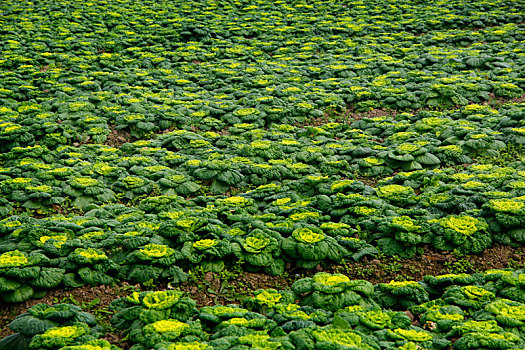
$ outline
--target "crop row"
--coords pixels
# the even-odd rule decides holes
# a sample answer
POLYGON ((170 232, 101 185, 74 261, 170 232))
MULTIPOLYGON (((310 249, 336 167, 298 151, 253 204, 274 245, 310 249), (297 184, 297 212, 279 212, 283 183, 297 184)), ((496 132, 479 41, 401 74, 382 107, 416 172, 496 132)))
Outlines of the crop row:
POLYGON ((257 128, 255 124, 235 124, 224 134, 178 130, 160 135, 153 139, 124 144, 120 149, 97 145, 47 147, 40 145, 13 148, 1 155, 0 190, 3 195, 0 226, 0 287, 3 301, 17 302, 42 295, 45 290, 61 285, 110 284, 118 279, 142 283, 162 277, 178 282, 185 279, 183 271, 199 264, 212 271, 222 270, 226 261, 243 263, 249 270, 263 270, 273 275, 281 274, 287 261, 304 268, 347 259, 358 259, 378 252, 377 248, 389 255, 412 257, 426 244, 441 250, 457 250, 463 253, 480 253, 494 243, 519 246, 525 243, 525 168, 521 160, 504 167, 480 163, 463 168, 454 167, 481 157, 492 159, 524 143, 523 104, 506 104, 498 110, 473 104, 454 111, 409 113, 357 120, 352 124, 330 123, 317 127, 299 127, 283 124, 266 129, 257 128), (356 175, 385 177, 373 187, 355 179, 356 175), (24 208, 38 214, 51 214, 57 211, 74 211, 69 214, 37 218, 22 212, 24 208), (26 273, 19 273, 24 267, 33 267, 26 273))
POLYGON ((165 2, 149 5, 156 9, 146 12, 142 6, 120 1, 93 1, 88 9, 73 1, 61 1, 60 12, 54 5, 35 3, 23 4, 7 1, 0 6, 4 12, 0 34, 0 99, 0 134, 12 143, 2 144, 0 151, 41 143, 52 146, 72 144, 79 141, 106 142, 112 125, 119 129, 128 129, 136 139, 171 127, 219 130, 241 123, 254 123, 258 126, 285 123, 291 124, 322 116, 326 109, 341 111, 349 105, 363 111, 383 107, 400 110, 461 105, 481 102, 493 97, 511 98, 523 95, 525 58, 522 42, 525 38, 524 27, 517 25, 525 21, 523 5, 519 2, 500 1, 458 5, 451 1, 431 5, 383 1, 372 4, 342 4, 321 2, 307 4, 260 2, 256 5, 218 6, 211 2, 165 2))
MULTIPOLYGON (((476 156, 499 156, 499 151, 509 146, 525 143, 525 129, 523 119, 525 108, 523 104, 511 103, 496 109, 484 105, 472 104, 454 111, 424 111, 413 114, 403 113, 395 115, 361 119, 352 123, 328 123, 319 127, 308 126, 302 127, 285 124, 275 124, 269 128, 259 128, 256 123, 237 123, 219 133, 214 131, 200 132, 176 130, 125 145, 118 149, 96 144, 87 144, 80 147, 68 146, 66 141, 58 134, 46 133, 41 143, 29 146, 23 141, 38 134, 39 125, 45 127, 48 123, 35 117, 27 117, 32 127, 26 127, 7 121, 0 125, 0 139, 4 148, 2 156, 2 173, 13 176, 22 173, 32 160, 37 163, 45 163, 40 170, 55 170, 48 167, 77 167, 100 160, 102 164, 129 168, 131 164, 149 166, 159 165, 177 168, 199 180, 207 180, 214 176, 190 172, 192 168, 205 161, 214 161, 220 165, 226 163, 236 171, 224 179, 218 178, 218 188, 212 192, 224 193, 224 185, 238 187, 264 184, 265 180, 242 180, 241 174, 246 179, 255 172, 248 166, 253 165, 262 169, 281 163, 292 167, 291 172, 348 175, 354 172, 369 176, 386 176, 399 169, 406 171, 471 163, 476 156)), ((63 174, 57 171, 55 177, 67 178, 72 173, 67 172, 63 174)), ((116 176, 113 172, 98 170, 99 175, 116 176)), ((265 181, 291 177, 286 174, 278 174, 279 178, 270 177, 265 181)), ((242 113, 259 113, 255 108, 245 108, 242 113)), ((152 175, 143 172, 138 175, 148 178, 152 175)), ((141 123, 140 118, 133 123, 141 123)))
MULTIPOLYGON (((424 281, 395 281, 375 285, 363 280, 351 280, 343 275, 322 273, 296 281, 289 290, 261 289, 243 300, 242 305, 219 305, 196 308, 196 302, 179 291, 135 292, 130 296, 114 300, 109 307, 115 312, 110 323, 134 344, 131 350, 202 350, 281 349, 292 350, 329 349, 404 350, 427 349, 437 350, 451 348, 456 350, 479 349, 522 349, 525 344, 524 334, 525 316, 525 282, 523 270, 490 270, 480 274, 454 274, 425 277, 424 281)), ((80 307, 66 304, 47 305, 39 303, 11 322, 10 328, 17 333, 0 340, 0 349, 115 350, 120 349, 102 338, 105 334, 93 315, 82 311, 80 307)))
MULTIPOLYGON (((142 283, 162 277, 177 283, 185 279, 183 270, 199 265, 211 271, 220 271, 227 262, 242 262, 248 270, 263 270, 272 275, 281 274, 287 261, 304 268, 339 261, 343 258, 359 260, 363 256, 378 253, 374 245, 387 254, 413 257, 424 244, 431 244, 439 250, 457 250, 463 253, 478 253, 491 246, 493 242, 521 246, 525 241, 524 171, 513 168, 474 163, 466 171, 444 170, 421 170, 408 173, 402 172, 382 181, 374 189, 357 180, 341 179, 336 176, 319 176, 307 175, 300 179, 263 185, 236 196, 198 196, 188 200, 176 195, 148 196, 131 207, 122 204, 92 205, 84 215, 74 216, 55 215, 39 219, 26 215, 13 215, 1 221, 0 288, 4 302, 17 302, 41 295, 47 289, 62 285, 73 287, 85 284, 111 284, 118 279, 142 283)), ((23 178, 17 178, 7 182, 15 184, 23 178)), ((82 181, 99 181, 85 176, 82 181)))

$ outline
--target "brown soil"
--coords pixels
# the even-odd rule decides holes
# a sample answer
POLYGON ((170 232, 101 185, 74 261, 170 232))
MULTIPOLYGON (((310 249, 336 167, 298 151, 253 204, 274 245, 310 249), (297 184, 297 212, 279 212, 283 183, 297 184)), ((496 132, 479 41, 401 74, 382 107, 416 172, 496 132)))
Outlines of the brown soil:
POLYGON ((358 176, 354 179, 362 182, 366 185, 372 187, 376 187, 378 183, 381 179, 377 177, 372 177, 358 176))
POLYGON ((337 266, 330 267, 326 272, 338 272, 347 275, 351 278, 358 279, 366 279, 374 284, 379 283, 384 283, 394 280, 413 280, 418 281, 423 280, 424 275, 437 275, 449 273, 475 273, 493 269, 512 267, 514 268, 523 267, 525 263, 525 256, 523 248, 514 248, 507 246, 496 245, 478 255, 476 254, 461 256, 456 255, 450 252, 439 252, 425 248, 424 255, 411 259, 400 259, 396 258, 376 259, 369 260, 365 258, 361 261, 337 266))
MULTIPOLYGON (((395 117, 398 113, 405 112, 416 114, 425 110, 434 110, 431 108, 426 107, 417 109, 407 110, 406 111, 393 109, 384 108, 372 109, 371 111, 359 112, 354 111, 352 106, 348 106, 344 111, 332 113, 327 112, 321 117, 309 119, 305 122, 295 124, 295 126, 301 127, 304 126, 321 126, 330 122, 351 123, 366 118, 373 118, 387 116, 395 117)), ((490 93, 488 99, 485 101, 480 102, 480 104, 498 107, 508 103, 521 103, 525 102, 525 94, 519 97, 513 98, 496 97, 493 93, 490 93)), ((448 110, 455 110, 464 106, 462 105, 456 105, 445 109, 448 110)), ((471 105, 473 102, 469 102, 471 105)))
POLYGON ((516 103, 521 103, 525 102, 525 94, 522 95, 522 96, 514 98, 507 102, 516 103))
POLYGON ((374 109, 370 111, 362 112, 352 112, 342 116, 341 121, 344 122, 355 121, 366 118, 375 118, 387 116, 391 116, 395 117, 400 112, 396 110, 389 109, 383 108, 378 109, 374 109))
POLYGON ((296 123, 293 125, 297 127, 312 126, 321 126, 330 122, 347 123, 359 120, 365 118, 372 118, 386 116, 395 116, 398 112, 395 110, 391 110, 383 108, 378 109, 374 109, 370 111, 364 112, 354 112, 351 107, 347 107, 344 111, 341 112, 325 111, 325 113, 322 117, 312 118, 304 122, 296 123))
POLYGON ((259 289, 266 289, 271 288, 279 290, 289 288, 292 280, 290 277, 276 276, 272 276, 262 273, 253 273, 240 271, 230 275, 222 273, 216 273, 208 272, 196 280, 191 280, 181 285, 180 290, 185 292, 195 300, 199 307, 208 306, 218 304, 239 304, 243 298, 247 296, 252 292, 259 289))
POLYGON ((121 130, 117 130, 114 125, 108 125, 111 131, 112 132, 108 135, 107 140, 105 143, 107 145, 118 148, 119 147, 123 144, 131 141, 131 136, 129 132, 130 131, 121 130))

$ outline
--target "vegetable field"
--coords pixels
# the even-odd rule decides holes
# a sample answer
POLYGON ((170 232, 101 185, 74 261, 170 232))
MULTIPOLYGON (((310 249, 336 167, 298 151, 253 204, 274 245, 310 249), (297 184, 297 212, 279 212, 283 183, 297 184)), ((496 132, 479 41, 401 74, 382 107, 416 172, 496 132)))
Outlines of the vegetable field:
POLYGON ((416 261, 428 252, 459 257, 478 256, 495 247, 511 248, 517 261, 524 261, 525 226, 525 4, 521 1, 425 1, 391 0, 365 1, 227 1, 71 0, 21 2, 5 0, 0 5, 0 304, 8 309, 58 290, 70 291, 87 286, 135 285, 139 288, 111 301, 106 320, 75 305, 54 300, 33 306, 9 322, 12 334, 0 340, 0 350, 45 349, 62 350, 317 349, 322 350, 525 349, 525 276, 522 263, 511 262, 479 271, 448 271, 416 281, 399 275, 388 283, 376 283, 324 271, 341 264, 389 259, 416 261), (179 289, 195 279, 196 271, 213 277, 235 269, 264 276, 288 278, 288 287, 251 290, 242 298, 203 307, 179 289), (114 342, 107 334, 119 334, 123 342, 114 342))

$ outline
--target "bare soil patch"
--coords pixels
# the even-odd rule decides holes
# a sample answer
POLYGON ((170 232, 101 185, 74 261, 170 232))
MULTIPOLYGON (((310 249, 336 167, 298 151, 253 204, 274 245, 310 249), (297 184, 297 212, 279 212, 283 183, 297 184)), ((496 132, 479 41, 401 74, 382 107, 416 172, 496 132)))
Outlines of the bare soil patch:
POLYGON ((107 145, 118 148, 119 147, 123 144, 126 143, 131 142, 131 135, 129 131, 123 130, 117 130, 114 125, 107 125, 109 126, 111 131, 107 138, 107 141, 104 143, 107 145))

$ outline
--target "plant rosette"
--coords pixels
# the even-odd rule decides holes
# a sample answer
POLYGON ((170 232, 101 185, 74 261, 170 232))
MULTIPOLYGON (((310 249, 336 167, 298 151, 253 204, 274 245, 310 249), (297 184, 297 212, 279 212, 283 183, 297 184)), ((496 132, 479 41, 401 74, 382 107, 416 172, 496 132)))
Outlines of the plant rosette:
POLYGON ((443 294, 442 299, 449 304, 453 305, 457 305, 464 308, 480 309, 484 307, 484 305, 491 301, 493 301, 496 297, 494 293, 480 286, 473 285, 463 286, 456 286, 454 285, 447 288, 443 294))
POLYGON ((133 342, 141 344, 148 348, 153 348, 158 344, 167 343, 175 341, 187 342, 186 341, 206 340, 206 334, 202 329, 200 321, 190 321, 186 323, 173 319, 167 319, 150 323, 139 329, 132 330, 130 333, 130 338, 133 342))
POLYGON ((305 328, 291 334, 292 342, 298 344, 307 344, 316 349, 338 349, 353 348, 367 350, 379 349, 379 346, 374 337, 368 336, 355 330, 338 328, 333 326, 305 328))
POLYGON ((430 231, 427 224, 423 222, 413 220, 411 217, 404 215, 402 216, 397 216, 386 220, 386 222, 380 223, 377 230, 381 233, 372 236, 372 239, 378 239, 377 245, 380 250, 389 256, 398 255, 404 258, 411 258, 415 256, 418 244, 422 243, 424 235, 430 231))
POLYGON ((299 295, 307 294, 301 301, 301 305, 306 305, 331 311, 336 311, 347 306, 358 305, 365 307, 370 307, 378 305, 371 299, 374 292, 373 285, 369 282, 362 280, 350 280, 347 276, 339 274, 330 274, 321 272, 316 274, 313 278, 307 278, 296 281, 292 286, 292 290, 299 295))
POLYGON ((198 240, 185 242, 181 250, 181 253, 184 259, 188 260, 191 264, 200 264, 205 265, 205 268, 210 271, 217 272, 221 271, 224 267, 224 262, 223 258, 231 253, 231 244, 228 240, 215 238, 213 235, 212 238, 205 238, 198 240))
POLYGON ((169 176, 162 178, 158 180, 159 186, 163 195, 170 195, 179 194, 183 196, 187 196, 200 190, 201 186, 194 182, 190 180, 188 176, 181 174, 174 174, 169 176))
POLYGON ((406 206, 415 203, 416 201, 414 190, 410 187, 403 186, 394 184, 382 186, 377 188, 376 191, 377 196, 388 201, 393 204, 398 204, 402 206, 406 206))
POLYGON ((50 329, 59 327, 70 326, 77 324, 83 324, 89 326, 93 330, 97 330, 95 316, 83 311, 79 306, 68 304, 56 304, 52 306, 45 304, 38 304, 26 310, 28 311, 18 316, 9 324, 9 328, 16 333, 0 340, 0 348, 11 349, 16 349, 16 344, 20 347, 27 349, 32 340, 35 336, 43 334, 50 329))
POLYGON ((498 299, 488 304, 476 315, 476 319, 494 320, 506 330, 512 331, 516 331, 516 326, 521 331, 525 325, 525 304, 519 302, 506 299, 498 299))
POLYGON ((521 200, 513 198, 504 198, 500 199, 493 199, 483 205, 483 209, 487 212, 487 215, 493 215, 499 224, 506 228, 522 228, 525 224, 525 203, 521 200))
POLYGON ((422 312, 420 316, 421 324, 427 329, 440 335, 440 336, 445 335, 454 327, 464 322, 466 315, 464 311, 460 307, 453 305, 448 305, 440 299, 436 300, 433 300, 424 304, 417 306, 412 309, 414 312, 423 311, 424 307, 426 311, 422 312))
POLYGON ((56 267, 51 267, 51 260, 44 255, 38 252, 32 252, 29 254, 15 250, 0 255, 0 283, 1 299, 6 302, 13 303, 24 301, 32 298, 43 297, 46 290, 60 285, 64 277, 64 270, 56 267))
POLYGON ((452 215, 438 220, 433 227, 435 234, 433 238, 433 243, 436 248, 442 250, 448 250, 457 249, 462 252, 467 254, 472 253, 479 253, 491 246, 492 240, 487 231, 488 225, 483 218, 477 218, 465 215, 461 216, 452 215))
POLYGON ((244 317, 251 312, 250 311, 237 305, 229 305, 225 306, 221 305, 217 305, 213 306, 205 306, 199 310, 199 320, 210 323, 216 325, 227 319, 244 317))
POLYGON ((405 171, 411 171, 424 168, 422 167, 437 167, 440 163, 440 159, 426 150, 428 149, 418 144, 418 142, 414 142, 412 143, 404 143, 400 144, 391 151, 383 151, 378 153, 377 157, 386 161, 388 166, 393 169, 401 168, 405 171))
POLYGON ((184 296, 182 292, 170 290, 169 291, 147 292, 135 292, 127 297, 115 300, 110 304, 110 308, 116 311, 111 320, 112 325, 127 332, 161 320, 173 319, 182 322, 186 322, 197 313, 196 304, 194 300, 184 296))
POLYGON ((70 272, 66 274, 64 283, 69 286, 73 287, 84 284, 97 285, 101 284, 110 285, 114 282, 114 276, 116 276, 120 268, 119 265, 112 261, 105 252, 99 249, 89 248, 77 248, 67 257, 68 261, 71 264, 66 271, 70 272))
POLYGON ((397 310, 405 310, 413 306, 429 301, 429 293, 424 289, 422 284, 414 281, 392 281, 388 283, 380 283, 375 286, 375 300, 377 300, 383 308, 387 308, 397 310))
POLYGON ((112 190, 107 188, 103 183, 93 178, 87 177, 73 177, 68 180, 66 185, 64 188, 64 194, 68 195, 73 200, 72 205, 80 209, 84 210, 91 204, 97 204, 111 202, 116 200, 115 194, 112 190))
POLYGON ((151 282, 161 277, 165 278, 172 277, 175 281, 179 281, 187 279, 187 275, 183 273, 181 269, 176 265, 176 261, 184 259, 180 252, 166 245, 150 243, 133 251, 127 255, 118 275, 139 283, 151 282))
POLYGON ((299 227, 293 231, 291 237, 282 239, 282 248, 289 258, 297 261, 297 265, 306 268, 312 268, 326 259, 336 261, 342 258, 347 252, 345 248, 338 244, 336 240, 332 237, 325 235, 322 230, 314 226, 299 227))
POLYGON ((430 332, 418 327, 411 326, 406 329, 401 329, 399 328, 391 330, 389 328, 386 333, 387 337, 395 342, 396 346, 402 346, 408 343, 412 343, 424 348, 441 348, 451 344, 451 342, 443 338, 440 338, 430 332))
POLYGON ((284 262, 280 259, 281 253, 280 244, 281 236, 277 234, 271 235, 271 231, 268 232, 258 229, 251 231, 248 235, 241 237, 237 237, 233 243, 231 243, 232 252, 240 259, 246 261, 252 268, 265 268, 266 272, 272 275, 278 275, 284 271, 284 262))
POLYGON ((257 290, 253 293, 253 297, 248 297, 244 299, 242 305, 247 309, 251 311, 259 312, 264 313, 275 308, 279 305, 287 305, 294 302, 296 298, 296 294, 292 291, 288 290, 278 291, 274 289, 268 288, 270 289, 261 289, 257 290))
POLYGON ((142 195, 149 194, 153 190, 154 186, 154 182, 144 177, 140 176, 125 176, 127 177, 120 178, 114 183, 112 187, 115 192, 119 193, 123 193, 125 199, 126 198, 132 200, 142 195))
POLYGON ((88 325, 84 323, 74 323, 74 324, 67 326, 49 328, 42 334, 35 335, 29 345, 29 348, 44 349, 54 349, 69 345, 73 345, 75 343, 82 343, 96 339, 92 331, 88 325))
POLYGON ((468 285, 472 284, 483 283, 480 281, 481 277, 476 275, 471 275, 464 273, 459 273, 457 274, 446 274, 434 276, 429 275, 424 277, 424 287, 430 294, 435 295, 441 295, 446 288, 452 285, 468 285))

